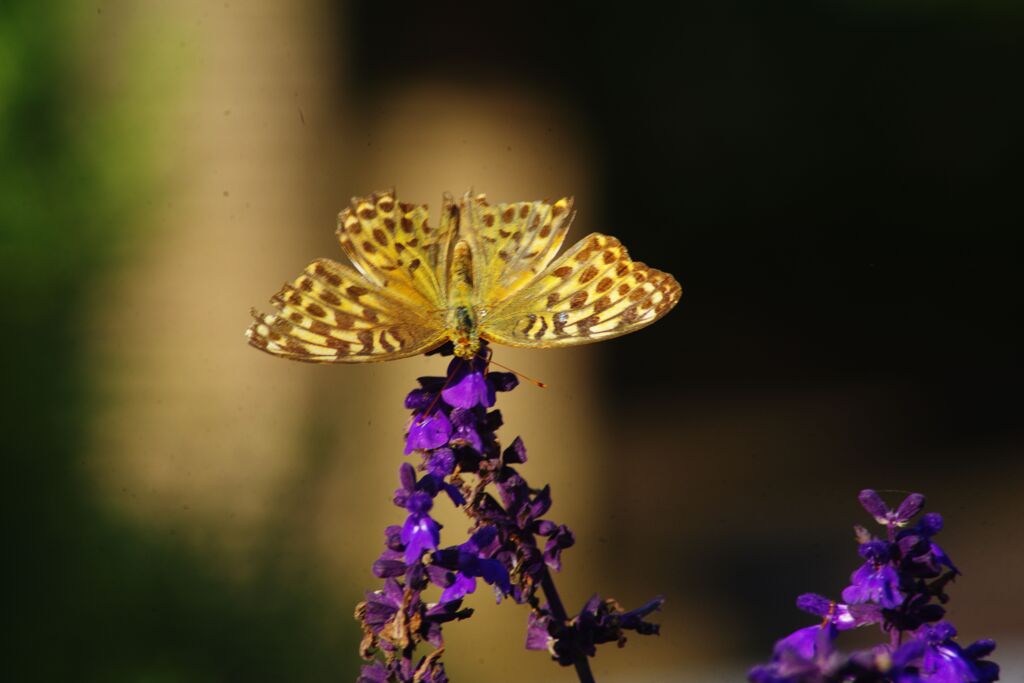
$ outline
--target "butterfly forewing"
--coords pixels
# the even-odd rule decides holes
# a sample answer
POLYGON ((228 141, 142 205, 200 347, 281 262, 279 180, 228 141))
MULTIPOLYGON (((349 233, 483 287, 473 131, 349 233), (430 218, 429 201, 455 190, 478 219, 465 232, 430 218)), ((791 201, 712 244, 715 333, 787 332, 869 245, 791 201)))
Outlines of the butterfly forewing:
POLYGON ((403 358, 425 352, 440 343, 445 337, 443 316, 440 312, 414 308, 347 267, 326 259, 317 259, 293 283, 285 285, 271 300, 279 313, 268 315, 253 311, 254 322, 246 332, 251 345, 272 354, 297 360, 316 362, 365 362, 403 358))
POLYGON ((552 204, 540 201, 490 205, 483 194, 463 199, 463 222, 466 226, 465 233, 473 248, 474 281, 481 305, 502 301, 539 275, 555 256, 563 241, 571 223, 571 198, 564 198, 552 204))
POLYGON ((429 224, 427 206, 398 202, 393 191, 385 191, 361 198, 353 198, 351 205, 339 214, 337 233, 343 250, 370 282, 387 289, 414 306, 426 306, 439 310, 443 305, 445 259, 454 224, 449 215, 443 217, 438 228, 429 224))
POLYGON ((616 238, 594 233, 583 239, 553 263, 540 275, 504 302, 496 302, 481 325, 481 333, 486 338, 512 346, 547 347, 583 344, 626 334, 653 323, 674 306, 681 294, 681 287, 672 276, 630 259, 626 250, 616 238))

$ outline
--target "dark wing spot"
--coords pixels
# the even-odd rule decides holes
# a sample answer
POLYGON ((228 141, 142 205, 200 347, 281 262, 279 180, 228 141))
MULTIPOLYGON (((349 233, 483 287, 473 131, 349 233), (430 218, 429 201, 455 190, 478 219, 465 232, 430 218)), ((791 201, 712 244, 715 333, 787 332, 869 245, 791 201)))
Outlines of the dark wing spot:
POLYGON ((383 220, 384 225, 386 226, 388 230, 394 232, 396 225, 395 221, 392 217, 388 217, 383 220))
POLYGON ((561 336, 565 335, 564 327, 568 321, 568 314, 564 312, 559 312, 554 315, 552 321, 554 329, 556 334, 561 336))
POLYGON ((364 308, 362 312, 362 318, 369 322, 374 323, 380 322, 376 311, 372 309, 368 308, 364 308))
POLYGON ((382 246, 387 246, 388 242, 387 236, 385 232, 379 228, 374 228, 373 233, 374 239, 382 246))
POLYGON ((316 317, 321 318, 326 316, 326 311, 322 307, 315 303, 309 303, 306 307, 307 312, 309 312, 312 316, 316 317))
POLYGON ((600 317, 596 315, 591 315, 576 322, 575 325, 582 335, 590 335, 590 327, 600 322, 600 317))
POLYGON ((304 319, 304 316, 300 313, 296 312, 292 312, 289 316, 291 320, 297 323, 301 323, 304 319))
POLYGON ((378 207, 382 212, 389 213, 393 210, 394 206, 394 202, 392 198, 388 197, 384 197, 378 204, 378 207))
POLYGON ((577 291, 570 299, 570 309, 579 309, 585 304, 589 294, 585 291, 577 291))
POLYGON ((368 293, 368 289, 355 285, 351 285, 346 289, 346 293, 351 297, 358 298, 368 293))
POLYGON ((552 229, 550 224, 545 224, 541 229, 539 233, 539 237, 545 238, 551 233, 552 229))
POLYGON ((616 268, 616 275, 620 277, 624 276, 629 270, 629 264, 625 262, 621 262, 616 268))
POLYGON ((562 266, 553 271, 552 275, 563 279, 572 273, 572 268, 568 266, 562 266))
POLYGON ((507 223, 511 222, 515 216, 515 211, 514 207, 509 207, 503 212, 502 217, 503 221, 507 223))
POLYGON ((600 313, 607 309, 611 307, 612 303, 609 297, 607 295, 598 299, 594 302, 593 307, 595 313, 600 313))
POLYGON ((620 296, 624 296, 630 290, 630 286, 626 283, 621 283, 617 290, 617 291, 620 296))
POLYGON ((588 282, 594 278, 598 274, 598 270, 595 266, 591 264, 580 274, 579 281, 580 283, 584 283, 588 282))
POLYGON ((402 217, 400 222, 402 229, 409 233, 413 233, 413 224, 412 220, 407 217, 402 217))
POLYGON ((602 293, 608 291, 614 284, 612 278, 604 277, 598 284, 596 288, 596 292, 602 293))
POLYGON ((484 224, 488 227, 493 227, 494 223, 495 223, 495 219, 493 214, 488 213, 484 215, 483 220, 484 224))
POLYGON ((345 341, 332 336, 328 336, 323 344, 330 348, 336 349, 340 351, 348 351, 349 347, 349 343, 345 341))
POLYGON ((548 308, 552 308, 560 301, 560 297, 557 292, 553 292, 548 295, 547 300, 547 304, 548 308))
POLYGON ((556 204, 552 209, 552 216, 557 217, 566 211, 566 207, 561 204, 556 204))
POLYGON ((312 321, 309 327, 310 331, 315 333, 326 337, 330 335, 330 327, 326 324, 320 321, 312 321))
POLYGON ((324 291, 320 293, 320 298, 327 303, 331 305, 336 306, 341 304, 341 300, 339 296, 333 292, 328 290, 324 290, 324 291))
POLYGON ((369 207, 365 207, 359 211, 359 216, 366 220, 371 220, 377 216, 377 211, 373 208, 369 207))
POLYGON ((409 267, 410 272, 414 272, 421 264, 421 263, 420 259, 414 259, 414 260, 410 262, 409 267))
POLYGON ((524 204, 519 211, 519 218, 524 219, 529 215, 530 209, 529 205, 524 204))
POLYGON ((618 258, 618 254, 613 250, 609 249, 604 252, 603 257, 605 264, 610 264, 614 262, 618 258))
POLYGON ((385 352, 389 353, 395 350, 395 348, 386 338, 387 330, 381 330, 379 337, 379 342, 381 346, 385 352))
POLYGON ((367 241, 363 243, 363 250, 367 253, 372 254, 376 252, 376 248, 371 242, 367 241))
POLYGON ((370 330, 362 330, 358 332, 357 337, 362 346, 361 352, 364 353, 369 354, 373 352, 373 332, 370 330))
POLYGON ((535 339, 542 339, 544 335, 548 328, 547 319, 541 315, 540 320, 540 325, 537 331, 534 336, 535 339))

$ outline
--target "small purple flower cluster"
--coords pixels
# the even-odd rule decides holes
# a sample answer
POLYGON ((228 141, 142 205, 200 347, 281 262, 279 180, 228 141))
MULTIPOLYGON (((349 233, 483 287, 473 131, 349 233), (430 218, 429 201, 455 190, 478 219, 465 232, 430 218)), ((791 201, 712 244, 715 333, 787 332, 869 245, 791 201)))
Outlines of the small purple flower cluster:
POLYGON ((944 522, 938 513, 923 514, 912 527, 909 522, 922 510, 925 497, 917 493, 907 496, 897 508, 891 509, 874 490, 861 491, 859 502, 886 531, 884 539, 876 537, 862 526, 854 527, 863 564, 851 574, 851 584, 842 591, 842 603, 812 593, 798 597, 797 608, 821 618, 821 623, 797 630, 776 643, 771 662, 752 669, 747 678, 753 683, 984 683, 998 680, 999 667, 985 658, 996 648, 993 640, 980 640, 964 648, 956 642, 956 629, 945 619, 946 585, 961 573, 933 539, 941 530, 944 522), (848 654, 839 653, 834 644, 840 632, 877 623, 890 642, 848 654))
MULTIPOLYGON (((552 505, 550 488, 533 489, 514 467, 527 462, 525 445, 518 437, 503 451, 495 433, 502 423, 501 412, 492 409, 498 392, 514 390, 519 380, 512 374, 489 371, 485 359, 452 359, 446 377, 423 377, 404 402, 413 413, 407 435, 405 453, 421 455, 420 473, 408 462, 400 466, 400 486, 393 501, 407 513, 405 524, 386 529, 386 548, 373 567, 374 574, 385 581, 382 589, 368 593, 355 611, 365 633, 359 653, 371 663, 363 667, 359 683, 443 683, 448 680, 439 657, 443 651, 442 624, 471 616, 473 610, 462 608, 463 599, 476 590, 479 578, 492 587, 499 602, 506 597, 531 607, 526 648, 547 650, 559 664, 575 665, 582 681, 592 680, 586 658, 594 655, 596 644, 625 641, 624 631, 656 635, 659 628, 643 619, 662 605, 660 597, 637 610, 625 612, 613 600, 590 599, 577 617, 567 617, 549 572, 561 570, 561 552, 575 544, 571 530, 544 517, 552 505), (441 525, 430 515, 438 495, 443 493, 473 521, 469 539, 458 546, 440 547, 441 525), (435 602, 427 602, 423 595, 431 586, 441 591, 435 602), (417 659, 416 646, 424 642, 436 648, 417 659)), ((436 352, 451 356, 450 344, 436 352)))

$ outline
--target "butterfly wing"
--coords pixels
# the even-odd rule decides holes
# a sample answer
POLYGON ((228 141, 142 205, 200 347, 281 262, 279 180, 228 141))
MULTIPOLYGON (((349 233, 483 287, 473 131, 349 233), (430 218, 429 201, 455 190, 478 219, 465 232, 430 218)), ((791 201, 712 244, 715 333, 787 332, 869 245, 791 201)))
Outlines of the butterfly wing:
POLYGON ((410 306, 404 299, 369 281, 348 267, 327 259, 317 259, 291 284, 287 284, 270 300, 279 312, 270 315, 252 311, 254 322, 246 333, 252 346, 277 356, 310 362, 335 363, 384 361, 417 355, 433 348, 445 338, 441 312, 410 306))
POLYGON ((447 252, 455 223, 447 202, 438 228, 429 225, 427 206, 398 202, 393 190, 352 199, 351 206, 339 213, 337 233, 342 248, 355 266, 371 283, 385 289, 414 307, 443 308, 447 252))
POLYGON ((481 305, 486 308, 504 300, 539 275, 552 260, 563 243, 571 222, 572 198, 563 198, 552 204, 540 201, 490 205, 483 194, 464 197, 461 207, 460 231, 469 241, 473 252, 474 284, 481 305))
POLYGON ((630 259, 626 250, 616 238, 594 233, 581 240, 534 279, 508 299, 491 310, 481 325, 481 333, 486 339, 513 346, 536 347, 554 347, 585 344, 630 333, 658 320, 677 303, 681 295, 681 286, 672 276, 630 259))

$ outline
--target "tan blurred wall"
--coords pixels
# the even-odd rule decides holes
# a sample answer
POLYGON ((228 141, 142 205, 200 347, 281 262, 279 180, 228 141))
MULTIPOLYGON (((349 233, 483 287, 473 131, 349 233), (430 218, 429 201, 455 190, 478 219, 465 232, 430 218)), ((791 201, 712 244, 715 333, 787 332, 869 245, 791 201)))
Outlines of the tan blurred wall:
MULTIPOLYGON (((407 415, 400 403, 418 375, 443 372, 443 360, 420 359, 363 367, 319 367, 281 361, 247 348, 242 335, 250 305, 266 308, 267 297, 315 256, 343 257, 333 238, 334 217, 350 195, 395 185, 401 197, 437 207, 443 190, 460 193, 471 186, 500 202, 575 194, 580 214, 572 236, 603 228, 593 210, 587 143, 571 110, 539 93, 499 82, 485 90, 444 82, 404 82, 355 107, 343 79, 334 27, 345 18, 317 3, 155 3, 126 17, 122 30, 153 32, 179 44, 180 95, 146 114, 168 132, 157 151, 168 169, 137 239, 126 243, 126 259, 94 295, 93 368, 101 399, 90 459, 100 490, 111 505, 159 532, 182 536, 227 572, 245 578, 257 557, 269 552, 323 573, 337 590, 338 620, 349 620, 353 596, 378 584, 368 569, 380 551, 383 527, 403 518, 391 504, 407 415)), ((595 351, 518 353, 501 349, 496 359, 551 384, 546 391, 526 385, 500 402, 506 417, 503 440, 522 434, 532 457, 524 472, 535 486, 550 481, 556 494, 553 516, 586 536, 597 483, 582 462, 600 460, 602 434, 593 424, 595 351)), ((527 613, 522 607, 487 608, 492 599, 485 588, 473 600, 483 613, 471 623, 449 627, 451 672, 457 680, 479 680, 481 661, 542 675, 557 674, 542 653, 525 656, 518 645, 490 648, 490 642, 520 643, 527 613)), ((571 605, 581 603, 600 582, 584 549, 569 554, 566 597, 571 605)), ((458 513, 440 512, 447 543, 461 542, 467 525, 458 513)))

